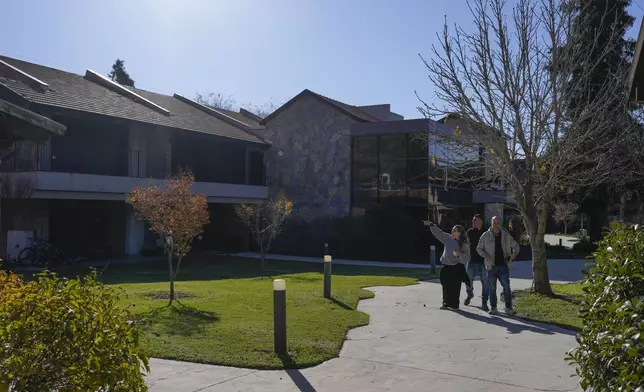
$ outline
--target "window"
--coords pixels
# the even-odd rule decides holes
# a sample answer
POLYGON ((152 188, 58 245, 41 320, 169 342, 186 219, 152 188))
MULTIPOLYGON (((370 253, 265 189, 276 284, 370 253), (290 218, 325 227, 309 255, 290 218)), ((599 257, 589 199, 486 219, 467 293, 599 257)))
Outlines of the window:
POLYGON ((377 156, 377 136, 365 136, 363 137, 354 137, 352 141, 353 155, 353 161, 360 162, 376 162, 377 156))
POLYGON ((385 161, 397 159, 403 159, 403 160, 407 158, 406 148, 406 135, 402 134, 398 135, 386 135, 380 136, 379 141, 379 156, 380 160, 385 160, 385 161))
POLYGON ((417 158, 427 158, 429 153, 428 148, 426 141, 420 140, 412 135, 408 135, 408 155, 410 159, 417 158))
POLYGON ((385 190, 393 190, 404 189, 406 182, 406 171, 407 163, 405 159, 391 160, 382 160, 382 155, 379 164, 379 179, 380 189, 385 190))
POLYGON ((352 181, 353 185, 369 185, 377 183, 378 176, 377 167, 374 159, 374 162, 365 162, 357 161, 353 162, 352 169, 352 181))
POLYGON ((428 174, 429 174, 429 159, 410 159, 407 164, 408 164, 408 175, 407 182, 410 184, 428 184, 429 182, 428 174))

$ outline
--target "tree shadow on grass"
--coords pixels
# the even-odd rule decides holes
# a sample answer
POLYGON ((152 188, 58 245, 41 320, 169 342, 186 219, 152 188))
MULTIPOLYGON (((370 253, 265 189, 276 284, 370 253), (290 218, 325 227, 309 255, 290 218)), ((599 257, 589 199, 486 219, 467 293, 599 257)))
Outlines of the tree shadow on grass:
POLYGON ((342 308, 348 310, 355 310, 355 309, 341 301, 331 296, 330 301, 342 308))
POLYGON ((145 330, 156 336, 167 335, 178 335, 187 337, 199 334, 208 326, 219 321, 218 315, 214 312, 207 311, 183 304, 176 300, 171 305, 167 304, 156 308, 150 311, 137 315, 137 318, 145 330))
POLYGON ((300 392, 316 392, 316 390, 310 383, 302 373, 296 368, 297 364, 292 358, 289 354, 278 355, 281 360, 287 374, 289 376, 300 392))

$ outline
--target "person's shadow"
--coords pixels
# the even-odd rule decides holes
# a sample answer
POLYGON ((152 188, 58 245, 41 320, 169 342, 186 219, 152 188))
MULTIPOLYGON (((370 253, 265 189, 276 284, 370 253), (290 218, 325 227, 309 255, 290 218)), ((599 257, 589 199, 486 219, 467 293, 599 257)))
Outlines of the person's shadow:
POLYGON ((501 316, 489 316, 458 309, 456 312, 467 318, 506 328, 510 334, 517 334, 526 331, 542 334, 551 335, 558 334, 575 335, 574 331, 569 330, 552 325, 534 322, 521 318, 508 318, 501 316), (516 320, 518 323, 511 322, 508 320, 516 320))

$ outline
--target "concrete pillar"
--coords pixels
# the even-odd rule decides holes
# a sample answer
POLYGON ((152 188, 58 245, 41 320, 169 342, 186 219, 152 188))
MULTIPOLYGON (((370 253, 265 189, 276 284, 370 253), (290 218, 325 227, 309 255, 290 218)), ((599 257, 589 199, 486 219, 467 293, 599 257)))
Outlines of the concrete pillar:
POLYGON ((503 218, 504 204, 502 203, 485 203, 485 222, 486 226, 490 224, 492 217, 498 216, 503 223, 503 218))
POLYGON ((140 254, 143 248, 145 229, 144 222, 136 218, 132 205, 126 205, 125 240, 125 254, 130 255, 135 255, 140 254))

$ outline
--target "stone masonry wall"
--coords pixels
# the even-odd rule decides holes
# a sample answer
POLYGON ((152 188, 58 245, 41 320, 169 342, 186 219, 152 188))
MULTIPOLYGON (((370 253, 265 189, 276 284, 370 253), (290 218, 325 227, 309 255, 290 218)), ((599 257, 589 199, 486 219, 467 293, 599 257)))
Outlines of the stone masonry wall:
POLYGON ((285 197, 294 202, 294 216, 306 220, 322 216, 337 217, 348 215, 350 206, 351 158, 350 124, 356 121, 330 106, 313 97, 304 96, 267 123, 263 136, 274 145, 266 155, 267 180, 270 197, 285 197))

